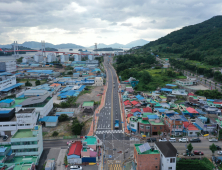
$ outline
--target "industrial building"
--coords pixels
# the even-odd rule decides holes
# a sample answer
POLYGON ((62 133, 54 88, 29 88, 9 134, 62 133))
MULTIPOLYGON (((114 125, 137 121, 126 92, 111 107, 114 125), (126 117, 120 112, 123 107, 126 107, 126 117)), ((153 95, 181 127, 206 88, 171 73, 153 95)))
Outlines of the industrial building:
POLYGON ((64 55, 66 54, 64 54, 60 56, 61 61, 62 63, 70 61, 69 60, 69 54, 64 55))
POLYGON ((47 60, 45 61, 50 62, 56 61, 56 57, 54 53, 49 53, 47 56, 47 60))
POLYGON ((0 72, 10 72, 8 73, 16 72, 17 71, 16 66, 16 61, 6 61, 4 62, 0 62, 0 72))
POLYGON ((43 62, 43 57, 41 53, 38 53, 34 55, 34 58, 35 62, 40 63, 38 62, 43 62))

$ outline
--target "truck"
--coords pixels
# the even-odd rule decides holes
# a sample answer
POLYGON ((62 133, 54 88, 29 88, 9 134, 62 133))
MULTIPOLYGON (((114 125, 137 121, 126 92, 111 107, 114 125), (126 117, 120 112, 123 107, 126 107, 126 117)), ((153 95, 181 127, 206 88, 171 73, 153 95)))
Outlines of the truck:
POLYGON ((119 120, 117 119, 115 119, 115 129, 118 129, 119 127, 119 120))

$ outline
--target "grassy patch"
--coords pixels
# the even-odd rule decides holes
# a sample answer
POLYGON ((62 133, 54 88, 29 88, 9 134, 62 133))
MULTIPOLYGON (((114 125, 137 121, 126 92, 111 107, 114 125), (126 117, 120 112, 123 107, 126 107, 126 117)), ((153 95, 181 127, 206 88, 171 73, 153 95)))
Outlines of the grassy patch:
POLYGON ((187 79, 187 77, 185 76, 177 76, 176 79, 187 79))
POLYGON ((43 137, 44 136, 48 134, 48 132, 42 132, 43 137))
POLYGON ((179 100, 175 101, 176 104, 181 103, 186 101, 183 100, 179 100))

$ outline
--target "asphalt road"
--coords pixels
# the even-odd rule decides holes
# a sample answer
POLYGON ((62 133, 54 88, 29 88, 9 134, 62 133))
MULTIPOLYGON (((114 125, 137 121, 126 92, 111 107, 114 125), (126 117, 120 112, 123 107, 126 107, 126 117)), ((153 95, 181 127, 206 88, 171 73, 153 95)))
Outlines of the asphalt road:
MULTIPOLYGON (((102 140, 103 140, 103 134, 109 134, 113 133, 116 138, 121 139, 122 139, 122 133, 123 135, 122 127, 122 123, 121 125, 122 120, 121 116, 119 100, 118 92, 118 88, 117 77, 113 68, 109 63, 111 59, 111 57, 106 57, 108 56, 104 57, 104 67, 105 67, 107 71, 106 76, 107 74, 107 82, 108 86, 106 94, 105 105, 101 110, 99 114, 99 117, 95 134, 102 140), (119 128, 116 128, 115 130, 115 121, 116 119, 119 120, 119 128)), ((108 137, 107 140, 111 140, 111 137, 108 137)))

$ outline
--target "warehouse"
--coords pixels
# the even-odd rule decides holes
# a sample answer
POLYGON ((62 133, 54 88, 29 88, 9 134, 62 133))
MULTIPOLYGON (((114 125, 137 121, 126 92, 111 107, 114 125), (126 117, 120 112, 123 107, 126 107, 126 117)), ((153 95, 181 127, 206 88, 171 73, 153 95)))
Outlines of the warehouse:
POLYGON ((47 127, 53 127, 57 126, 58 122, 58 116, 46 116, 44 117, 40 119, 39 118, 39 122, 40 122, 47 127))

